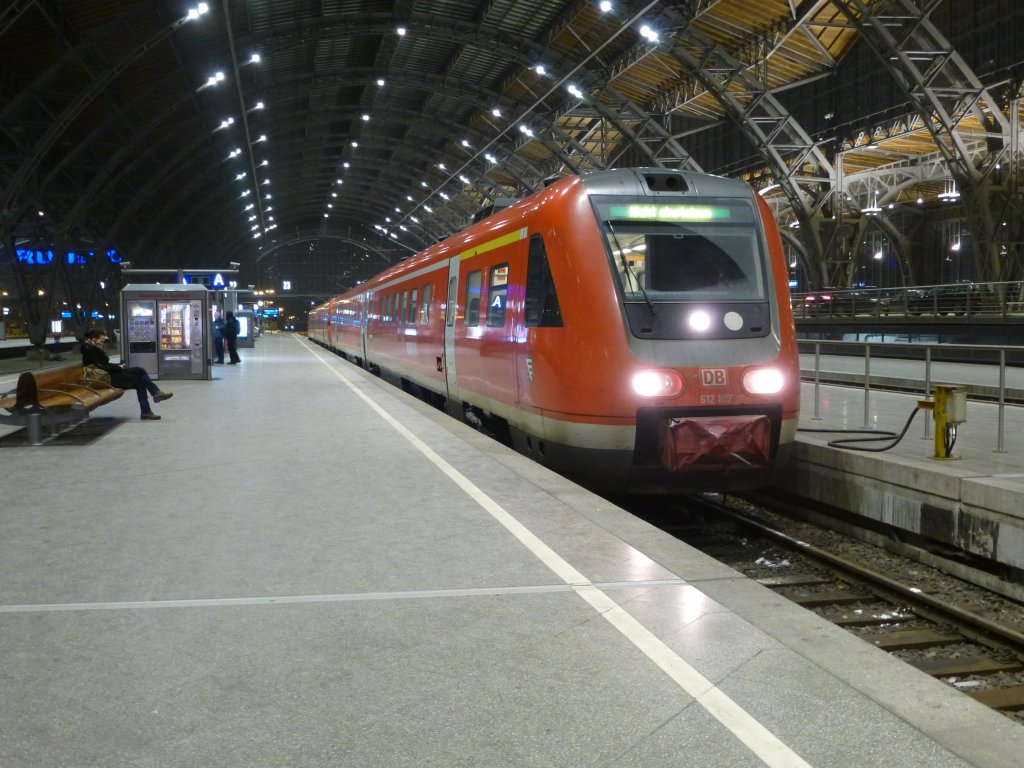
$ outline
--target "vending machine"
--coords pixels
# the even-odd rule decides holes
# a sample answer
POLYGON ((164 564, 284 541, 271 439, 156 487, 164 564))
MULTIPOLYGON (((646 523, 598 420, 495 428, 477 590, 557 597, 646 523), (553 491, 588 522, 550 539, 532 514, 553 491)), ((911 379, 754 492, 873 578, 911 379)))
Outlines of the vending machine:
POLYGON ((129 284, 122 291, 122 359, 130 366, 138 366, 147 370, 154 379, 211 379, 210 353, 209 290, 203 285, 129 284))

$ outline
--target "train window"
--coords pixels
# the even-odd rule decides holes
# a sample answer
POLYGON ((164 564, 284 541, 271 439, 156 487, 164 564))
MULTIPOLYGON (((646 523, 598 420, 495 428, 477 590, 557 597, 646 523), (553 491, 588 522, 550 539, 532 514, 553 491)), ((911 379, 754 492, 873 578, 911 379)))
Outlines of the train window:
POLYGON ((401 303, 399 308, 397 320, 398 324, 404 324, 407 314, 409 299, 409 295, 408 291, 401 292, 401 303))
POLYGON ((431 285, 424 285, 421 290, 421 301, 419 311, 419 325, 427 325, 429 320, 429 308, 431 293, 431 285))
POLYGON ((382 320, 385 324, 390 322, 391 306, 391 295, 389 294, 382 299, 382 320))
POLYGON ((657 236, 647 236, 645 260, 648 266, 650 287, 654 290, 671 292, 729 290, 729 286, 743 282, 746 276, 743 270, 732 257, 721 240, 717 241, 701 235, 674 235, 670 237, 657 236))
POLYGON ((534 233, 530 240, 524 303, 524 319, 526 327, 562 327, 563 323, 558 300, 542 236, 534 233))
POLYGON ((454 326, 456 314, 456 302, 457 284, 458 278, 453 276, 449 280, 447 295, 445 300, 446 312, 446 322, 447 326, 454 326))
POLYGON ((606 236, 615 271, 627 301, 690 300, 722 299, 763 301, 766 292, 764 257, 752 206, 729 200, 711 200, 701 205, 681 205, 611 206, 608 210, 614 214, 620 210, 636 215, 636 219, 606 220, 606 236))
POLYGON ((481 286, 482 274, 481 270, 477 270, 467 274, 466 297, 465 305, 466 311, 464 322, 464 326, 475 326, 479 324, 480 312, 481 286))
POLYGON ((406 320, 407 324, 411 325, 415 324, 416 320, 418 297, 418 289, 414 288, 409 291, 410 298, 408 310, 408 314, 406 316, 406 320))
POLYGON ((504 264, 493 267, 490 272, 489 287, 487 298, 488 305, 487 310, 487 327, 503 327, 505 323, 508 276, 508 264, 504 264))

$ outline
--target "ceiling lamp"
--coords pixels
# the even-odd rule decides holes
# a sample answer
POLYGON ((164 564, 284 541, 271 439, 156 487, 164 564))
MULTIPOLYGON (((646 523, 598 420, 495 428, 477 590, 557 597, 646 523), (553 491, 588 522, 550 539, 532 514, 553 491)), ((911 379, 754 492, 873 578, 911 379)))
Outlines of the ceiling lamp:
POLYGON ((955 181, 949 178, 945 183, 945 190, 937 195, 938 199, 945 201, 953 201, 958 199, 960 195, 956 188, 955 181))
POLYGON ((649 42, 656 43, 659 41, 659 36, 657 32, 647 24, 641 26, 639 31, 641 36, 649 42))

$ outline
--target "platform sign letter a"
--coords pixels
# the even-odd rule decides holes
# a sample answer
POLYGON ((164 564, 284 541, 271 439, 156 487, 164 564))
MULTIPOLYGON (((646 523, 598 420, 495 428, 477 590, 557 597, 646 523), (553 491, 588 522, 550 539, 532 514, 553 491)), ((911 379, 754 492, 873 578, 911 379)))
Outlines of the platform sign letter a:
POLYGON ((213 278, 212 284, 214 287, 218 287, 223 288, 225 285, 223 276, 219 273, 216 273, 213 278))
POLYGON ((701 385, 705 387, 720 387, 727 386, 727 371, 723 368, 700 368, 701 385))

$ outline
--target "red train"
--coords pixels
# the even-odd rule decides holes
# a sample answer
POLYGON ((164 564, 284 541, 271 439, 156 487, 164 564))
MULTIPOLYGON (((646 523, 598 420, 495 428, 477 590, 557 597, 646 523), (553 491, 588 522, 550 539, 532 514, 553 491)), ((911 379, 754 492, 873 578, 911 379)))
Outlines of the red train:
POLYGON ((796 429, 799 405, 799 365, 788 287, 788 271, 774 217, 760 197, 741 181, 665 169, 614 169, 563 179, 406 260, 309 312, 309 337, 342 356, 506 439, 515 449, 595 490, 635 493, 673 493, 750 488, 763 484, 789 451, 796 429))

